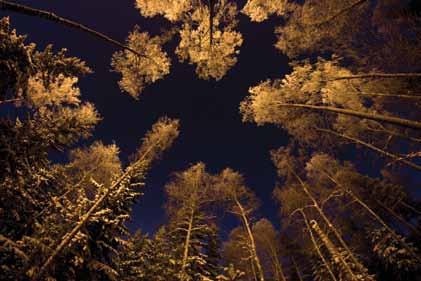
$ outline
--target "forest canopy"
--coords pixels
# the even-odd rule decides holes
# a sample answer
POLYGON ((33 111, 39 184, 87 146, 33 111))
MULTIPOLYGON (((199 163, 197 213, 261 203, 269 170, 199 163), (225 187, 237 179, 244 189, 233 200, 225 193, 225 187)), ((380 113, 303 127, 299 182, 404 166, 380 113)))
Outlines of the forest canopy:
MULTIPOLYGON (((358 281, 421 281, 421 58, 421 6, 417 0, 243 0, 135 0, 131 8, 141 20, 163 24, 152 31, 140 24, 123 31, 128 36, 123 43, 82 23, 37 7, 0 0, 0 186, 0 280, 18 280, 225 281, 358 281), (269 76, 259 81, 240 78, 247 88, 233 109, 240 126, 276 127, 276 134, 285 135, 285 143, 266 150, 265 158, 276 174, 272 191, 262 195, 262 190, 250 183, 242 168, 226 166, 223 151, 214 154, 221 167, 186 157, 183 168, 173 168, 161 190, 149 184, 147 178, 181 142, 191 144, 183 133, 185 120, 171 113, 155 118, 131 155, 125 160, 117 143, 108 143, 96 136, 95 129, 106 118, 84 94, 83 80, 94 76, 94 69, 78 55, 53 46, 55 38, 43 35, 51 43, 42 48, 14 27, 15 13, 65 29, 71 28, 114 48, 107 62, 116 86, 136 103, 146 94, 151 95, 185 63, 197 79, 218 85, 229 82, 248 57, 240 56, 243 45, 260 43, 247 41, 248 26, 263 25, 272 27, 273 47, 289 64, 275 66, 286 75, 269 76), (144 203, 144 193, 159 193, 164 202, 165 221, 158 221, 154 231, 133 227, 132 220, 155 215, 146 213, 134 214, 137 205, 144 203), (272 208, 275 218, 262 211, 272 208)), ((218 91, 215 85, 214 93, 220 107, 231 93, 218 91)), ((184 88, 174 89, 172 95, 181 95, 192 85, 186 84, 184 88)), ((246 159, 252 162, 250 151, 243 150, 246 159)))

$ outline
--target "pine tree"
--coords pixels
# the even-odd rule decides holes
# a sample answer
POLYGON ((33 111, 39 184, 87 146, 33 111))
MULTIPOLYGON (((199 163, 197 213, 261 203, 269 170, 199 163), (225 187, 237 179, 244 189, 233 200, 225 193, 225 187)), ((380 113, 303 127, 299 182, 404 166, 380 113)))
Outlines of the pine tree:
POLYGON ((212 222, 212 216, 208 209, 216 202, 212 176, 205 172, 205 165, 201 162, 184 171, 175 174, 175 179, 166 186, 166 193, 168 197, 168 202, 166 208, 170 218, 170 224, 168 228, 170 235, 169 239, 174 247, 174 257, 181 261, 178 270, 177 278, 180 280, 211 280, 219 274, 218 257, 218 243, 216 237, 217 230, 212 222))
POLYGON ((246 246, 251 256, 252 267, 256 267, 256 276, 257 280, 264 281, 264 272, 257 251, 255 239, 252 230, 252 224, 251 220, 253 213, 258 209, 258 201, 254 194, 246 187, 242 175, 228 168, 227 168, 220 173, 218 181, 219 191, 223 199, 226 203, 226 210, 239 218, 246 234, 247 240, 246 246))

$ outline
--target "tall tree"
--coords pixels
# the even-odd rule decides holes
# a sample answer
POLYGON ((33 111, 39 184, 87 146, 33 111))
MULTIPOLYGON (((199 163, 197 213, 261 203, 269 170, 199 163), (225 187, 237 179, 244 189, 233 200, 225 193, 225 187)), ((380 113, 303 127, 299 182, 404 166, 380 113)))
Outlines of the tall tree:
POLYGON ((175 52, 181 61, 187 61, 191 64, 197 65, 196 72, 199 78, 220 80, 237 62, 236 56, 239 52, 238 48, 242 45, 243 40, 241 34, 235 30, 237 23, 236 17, 238 13, 236 2, 230 0, 212 1, 193 0, 171 1, 162 1, 158 2, 153 0, 136 0, 136 6, 144 17, 152 17, 157 15, 161 15, 168 19, 171 23, 178 26, 178 31, 180 38, 180 42, 175 52))
POLYGON ((229 234, 227 239, 224 241, 222 251, 222 256, 225 263, 233 265, 233 268, 236 268, 241 271, 244 275, 240 280, 244 279, 248 281, 251 280, 255 281, 256 279, 257 281, 256 268, 254 264, 253 255, 250 250, 248 239, 248 235, 241 226, 239 226, 232 229, 229 234))
POLYGON ((264 255, 269 261, 269 266, 271 267, 272 275, 272 279, 276 281, 286 281, 286 276, 285 276, 281 261, 280 237, 278 232, 270 221, 266 219, 261 219, 254 224, 252 228, 253 235, 256 239, 256 243, 259 250, 264 253, 264 255))
POLYGON ((417 51, 421 43, 420 39, 419 15, 412 10, 410 1, 393 1, 350 0, 342 1, 326 0, 320 1, 308 0, 297 2, 262 0, 249 0, 242 11, 253 20, 259 22, 267 19, 269 15, 276 14, 284 20, 276 29, 278 40, 275 46, 290 57, 295 58, 303 54, 309 55, 313 54, 334 53, 352 60, 354 67, 368 71, 379 69, 388 72, 419 70, 419 52, 417 51))
POLYGON ((221 172, 218 179, 219 191, 226 202, 226 210, 236 216, 241 220, 243 228, 247 235, 247 246, 251 255, 253 265, 256 269, 256 276, 259 281, 264 281, 264 272, 257 252, 256 243, 252 230, 252 224, 251 219, 258 206, 258 201, 254 194, 246 187, 242 175, 228 168, 227 168, 221 172))
POLYGON ((279 175, 286 177, 289 181, 290 186, 295 182, 294 186, 300 189, 296 192, 291 192, 291 189, 285 190, 277 190, 276 193, 282 204, 286 205, 289 212, 289 216, 297 214, 301 215, 306 225, 307 231, 310 233, 311 239, 323 263, 334 281, 335 272, 331 268, 316 243, 313 232, 320 238, 329 254, 328 260, 332 258, 340 276, 344 276, 345 280, 373 280, 373 277, 369 274, 367 269, 357 257, 357 255, 351 249, 340 229, 334 225, 328 214, 323 208, 323 201, 325 201, 329 193, 322 190, 316 192, 312 191, 310 187, 294 169, 294 165, 296 162, 288 150, 281 149, 272 153, 272 158, 278 170, 279 175), (336 246, 317 226, 319 220, 333 235, 339 246, 336 246), (305 210, 307 208, 313 211, 317 217, 309 218, 305 210), (291 198, 294 193, 293 201, 289 202, 287 198, 291 198))
POLYGON ((186 170, 175 174, 174 180, 167 184, 165 189, 168 199, 166 209, 170 219, 170 224, 168 229, 170 233, 170 238, 174 247, 175 257, 181 261, 179 271, 177 275, 180 280, 206 280, 214 278, 218 275, 218 260, 214 258, 217 253, 218 245, 216 238, 216 229, 213 225, 213 220, 209 208, 214 204, 217 199, 214 194, 212 178, 205 170, 205 164, 199 163, 186 170))
MULTIPOLYGON (((259 124, 272 123, 280 125, 288 131, 298 142, 323 149, 336 143, 347 142, 363 146, 370 150, 378 153, 383 157, 393 159, 395 164, 400 163, 421 171, 420 166, 404 158, 400 154, 387 151, 382 148, 388 146, 391 138, 398 138, 400 142, 407 142, 417 149, 419 132, 403 128, 420 129, 421 122, 391 116, 389 111, 383 99, 372 98, 371 94, 386 93, 401 102, 411 104, 410 100, 405 100, 399 97, 396 92, 410 89, 414 90, 411 82, 401 77, 377 79, 373 81, 364 79, 349 80, 345 79, 338 80, 334 77, 343 77, 349 75, 349 70, 339 66, 337 61, 326 61, 321 59, 314 66, 308 62, 294 65, 293 72, 284 79, 264 82, 255 87, 249 88, 250 96, 243 101, 240 106, 244 121, 251 121, 259 124), (325 138, 321 139, 319 134, 323 134, 325 138)), ((418 118, 414 107, 408 115, 418 118), (410 113, 415 111, 415 115, 410 113)))

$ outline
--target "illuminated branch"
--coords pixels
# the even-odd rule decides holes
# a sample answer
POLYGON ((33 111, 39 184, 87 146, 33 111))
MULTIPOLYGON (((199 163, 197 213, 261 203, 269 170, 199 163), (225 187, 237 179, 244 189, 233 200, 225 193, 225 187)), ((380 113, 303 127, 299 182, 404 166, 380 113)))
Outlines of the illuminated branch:
POLYGON ((37 9, 28 6, 1 0, 0 1, 0 10, 10 11, 26 15, 31 16, 39 17, 50 21, 70 27, 76 29, 81 30, 102 40, 119 47, 120 48, 127 50, 137 55, 143 57, 147 57, 141 54, 127 46, 111 38, 104 34, 83 25, 74 21, 61 17, 51 12, 45 10, 37 9))
POLYGON ((421 122, 414 121, 400 118, 377 114, 367 113, 357 111, 353 110, 333 107, 327 106, 321 106, 302 104, 280 103, 276 103, 280 106, 289 107, 304 108, 319 111, 328 111, 351 116, 358 117, 371 120, 379 121, 396 125, 403 127, 420 130, 421 128, 421 122))
POLYGON ((408 78, 417 77, 421 78, 421 73, 367 73, 369 74, 353 75, 336 77, 328 81, 345 80, 357 79, 374 78, 408 78))
POLYGON ((379 153, 390 158, 391 158, 404 164, 419 171, 421 171, 421 166, 407 160, 403 159, 400 157, 396 155, 381 149, 375 146, 361 140, 342 134, 336 132, 331 130, 316 128, 317 131, 328 133, 336 136, 350 141, 354 143, 359 144, 379 153))

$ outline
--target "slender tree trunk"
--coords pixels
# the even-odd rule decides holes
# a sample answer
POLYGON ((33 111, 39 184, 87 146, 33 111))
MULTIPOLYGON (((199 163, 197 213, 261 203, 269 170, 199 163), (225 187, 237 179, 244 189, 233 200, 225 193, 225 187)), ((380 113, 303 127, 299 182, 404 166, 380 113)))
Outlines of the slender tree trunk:
POLYGON ((250 261, 250 265, 252 270, 253 278, 254 281, 258 281, 258 279, 255 267, 255 263, 253 257, 253 255, 254 254, 250 253, 252 256, 251 260, 250 261))
POLYGON ((257 268, 258 278, 259 281, 264 281, 264 274, 259 258, 257 254, 256 245, 252 232, 250 228, 250 225, 243 207, 236 197, 234 198, 235 202, 240 211, 240 215, 247 233, 249 240, 249 244, 251 252, 253 256, 253 259, 257 268))
POLYGON ((357 95, 362 96, 369 96, 380 97, 393 98, 402 99, 417 100, 421 100, 421 95, 405 95, 391 94, 373 93, 357 93, 357 95))
POLYGON ((354 273, 349 265, 346 261, 343 256, 329 238, 320 228, 318 224, 315 220, 311 220, 310 224, 314 231, 316 232, 331 255, 335 264, 339 265, 341 263, 348 273, 351 279, 351 280, 355 280, 358 281, 358 279, 354 274, 354 273))
POLYGON ((299 279, 299 281, 304 281, 303 277, 302 276, 299 268, 294 258, 295 257, 291 257, 292 262, 294 266, 296 272, 299 279))
POLYGON ((385 210, 397 220, 403 224, 406 228, 410 230, 416 235, 419 237, 421 237, 421 232, 413 225, 409 223, 402 217, 393 210, 384 204, 380 201, 379 200, 375 200, 377 204, 385 210))
POLYGON ((322 171, 331 181, 343 190, 349 195, 350 195, 352 199, 365 209, 375 220, 379 223, 393 236, 396 241, 402 242, 403 247, 412 255, 416 258, 421 262, 420 258, 419 257, 395 232, 394 230, 389 227, 383 219, 379 216, 366 204, 357 196, 350 190, 345 187, 338 182, 331 176, 326 171, 322 171))
POLYGON ((325 214, 322 209, 319 205, 317 201, 313 196, 309 190, 307 186, 302 180, 296 173, 288 163, 287 164, 287 165, 292 174, 296 177, 308 198, 312 201, 314 207, 326 224, 329 228, 334 234, 342 246, 348 253, 355 265, 359 267, 359 268, 363 268, 363 266, 355 257, 353 253, 343 239, 341 235, 338 231, 333 225, 325 214))
POLYGON ((405 208, 406 208, 419 215, 421 215, 421 211, 420 211, 416 209, 412 206, 404 202, 400 201, 399 201, 398 205, 399 204, 405 208))
POLYGON ((402 242, 402 246, 413 256, 421 263, 421 260, 418 254, 417 254, 409 247, 408 246, 405 241, 404 241, 396 234, 394 230, 389 227, 377 214, 362 201, 351 191, 347 191, 348 194, 357 202, 369 213, 395 238, 395 240, 402 242))
MULTIPOLYGON (((402 138, 407 140, 419 143, 421 143, 421 139, 417 138, 411 137, 407 135, 397 132, 385 129, 386 128, 383 128, 378 130, 374 129, 367 129, 374 132, 378 132, 388 134, 391 136, 402 138)), ((421 99, 421 96, 420 97, 421 99)))
POLYGON ((189 247, 190 245, 190 241, 193 223, 194 215, 194 209, 192 206, 190 216, 188 222, 188 226, 185 243, 184 244, 184 250, 182 264, 182 275, 184 279, 186 277, 186 273, 185 271, 187 263, 189 247))
POLYGON ((8 103, 12 103, 22 101, 25 99, 21 98, 14 98, 16 99, 1 100, 0 101, 0 105, 8 103))
POLYGON ((369 73, 367 74, 352 75, 346 76, 342 76, 336 77, 328 81, 343 80, 359 79, 374 78, 406 78, 421 77, 421 73, 369 73))
POLYGON ((346 139, 354 143, 362 145, 385 156, 386 156, 404 164, 419 171, 421 171, 421 166, 420 166, 405 159, 389 152, 383 150, 375 146, 353 137, 342 134, 336 132, 331 130, 323 129, 316 128, 317 131, 328 133, 344 139, 346 139))
POLYGON ((327 106, 319 106, 303 104, 281 103, 277 103, 277 105, 285 107, 289 107, 304 108, 318 111, 322 111, 333 112, 346 115, 372 120, 378 121, 395 125, 403 127, 408 128, 419 130, 421 129, 421 122, 414 121, 400 118, 383 115, 377 114, 366 113, 348 109, 345 109, 327 106))
POLYGON ((34 16, 42 18, 60 24, 83 31, 100 39, 104 41, 114 45, 118 47, 129 51, 141 57, 145 57, 145 55, 141 54, 127 46, 109 37, 104 34, 73 21, 59 16, 51 12, 39 9, 35 9, 31 7, 7 1, 0 0, 0 9, 3 10, 10 11, 30 16, 34 16))
POLYGON ((209 14, 209 22, 210 40, 210 49, 212 52, 213 40, 213 35, 214 31, 213 29, 214 11, 214 0, 208 0, 209 14))
POLYGON ((337 281, 337 280, 328 262, 323 255, 317 243, 312 231, 311 227, 309 223, 306 215, 303 209, 300 209, 300 213, 302 216, 306 226, 306 228, 310 236, 311 240, 318 255, 321 259, 330 276, 333 281, 337 281))
POLYGON ((272 262, 274 265, 275 270, 276 274, 276 277, 278 281, 286 281, 286 278, 283 271, 282 266, 280 261, 276 250, 273 246, 269 244, 271 254, 272 258, 272 262))
POLYGON ((309 26, 313 26, 318 27, 322 25, 330 22, 347 13, 351 10, 360 5, 368 1, 369 0, 359 0, 347 7, 339 11, 323 20, 315 23, 305 24, 305 25, 309 26))

